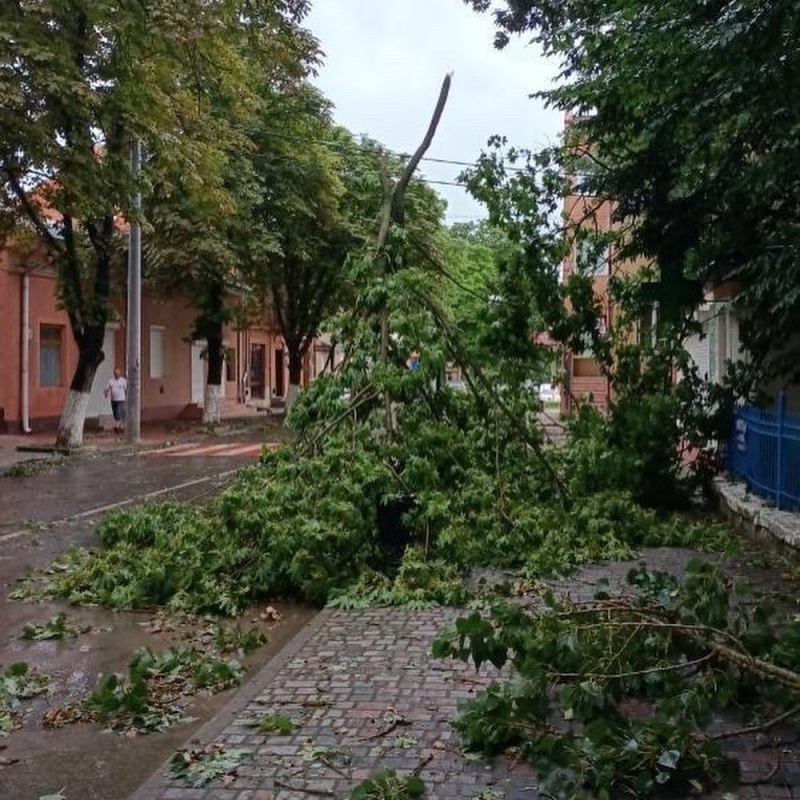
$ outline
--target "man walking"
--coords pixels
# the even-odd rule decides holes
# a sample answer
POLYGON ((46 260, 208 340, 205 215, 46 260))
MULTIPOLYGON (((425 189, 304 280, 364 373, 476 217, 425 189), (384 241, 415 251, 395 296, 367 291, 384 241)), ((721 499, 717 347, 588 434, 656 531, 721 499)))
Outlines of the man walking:
POLYGON ((104 391, 104 397, 110 397, 113 417, 115 422, 114 427, 114 432, 119 433, 124 430, 125 420, 125 410, 127 391, 127 379, 123 377, 119 368, 115 368, 113 375, 104 391))

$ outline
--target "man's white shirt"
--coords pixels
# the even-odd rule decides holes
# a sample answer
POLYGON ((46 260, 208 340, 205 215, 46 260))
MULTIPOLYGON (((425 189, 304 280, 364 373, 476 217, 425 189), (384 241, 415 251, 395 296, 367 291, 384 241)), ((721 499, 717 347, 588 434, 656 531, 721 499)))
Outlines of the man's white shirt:
POLYGON ((110 393, 111 401, 126 401, 127 385, 127 380, 123 377, 118 378, 110 378, 107 388, 110 393))

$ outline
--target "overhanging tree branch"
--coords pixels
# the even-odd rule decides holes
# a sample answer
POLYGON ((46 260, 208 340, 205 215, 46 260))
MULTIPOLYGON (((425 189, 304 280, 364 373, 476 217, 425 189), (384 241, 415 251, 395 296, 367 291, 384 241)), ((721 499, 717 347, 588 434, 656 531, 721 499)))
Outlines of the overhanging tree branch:
POLYGON ((5 170, 7 177, 17 199, 27 218, 50 247, 59 253, 64 253, 64 244, 54 236, 42 219, 41 215, 36 209, 30 199, 29 194, 25 191, 16 175, 10 166, 6 165, 5 170))

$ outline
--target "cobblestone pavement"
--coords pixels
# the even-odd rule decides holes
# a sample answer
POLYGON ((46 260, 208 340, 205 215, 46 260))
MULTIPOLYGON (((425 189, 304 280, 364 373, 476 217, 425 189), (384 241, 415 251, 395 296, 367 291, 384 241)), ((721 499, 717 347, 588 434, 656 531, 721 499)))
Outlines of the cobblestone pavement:
MULTIPOLYGON (((434 800, 536 800, 550 796, 537 793, 535 773, 526 766, 499 759, 494 762, 467 760, 460 752, 450 721, 458 708, 497 675, 484 667, 477 676, 474 669, 460 663, 431 660, 431 640, 460 612, 452 609, 407 610, 392 607, 361 610, 322 612, 232 703, 224 714, 201 731, 191 747, 212 743, 251 751, 231 786, 218 781, 203 789, 189 789, 171 779, 164 767, 133 796, 135 800, 287 800, 318 796, 346 799, 354 785, 380 768, 392 768, 403 774, 418 771, 427 786, 427 798, 434 800), (268 715, 291 717, 296 727, 290 735, 259 733, 251 722, 268 715)), ((741 761, 743 785, 734 793, 717 792, 708 800, 800 800, 800 746, 788 730, 778 742, 774 735, 730 742, 732 754, 741 761)), ((600 576, 610 580, 611 587, 620 586, 632 563, 588 567, 568 581, 558 582, 557 588, 577 596, 591 595, 592 585, 600 576)), ((688 550, 649 550, 645 560, 661 569, 681 572, 692 555, 688 550)))

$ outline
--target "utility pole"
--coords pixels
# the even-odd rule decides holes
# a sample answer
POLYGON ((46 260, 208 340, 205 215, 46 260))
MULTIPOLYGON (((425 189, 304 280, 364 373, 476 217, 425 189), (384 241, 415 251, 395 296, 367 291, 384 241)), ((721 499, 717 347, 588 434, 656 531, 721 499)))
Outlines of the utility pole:
MULTIPOLYGON (((139 215, 141 211, 141 193, 137 186, 133 198, 133 212, 129 232, 128 275, 126 342, 127 388, 126 417, 126 442, 133 444, 140 442, 141 424, 141 230, 139 222, 139 215)), ((141 166, 141 142, 137 140, 132 144, 131 159, 131 173, 134 181, 138 182, 141 166)))

